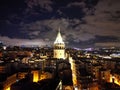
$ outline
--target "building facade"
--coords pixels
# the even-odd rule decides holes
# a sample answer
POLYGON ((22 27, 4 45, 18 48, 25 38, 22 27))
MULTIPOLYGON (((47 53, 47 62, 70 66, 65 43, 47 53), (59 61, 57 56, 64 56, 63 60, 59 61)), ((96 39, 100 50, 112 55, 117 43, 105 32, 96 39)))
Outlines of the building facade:
POLYGON ((54 43, 54 53, 53 58, 60 59, 65 59, 65 43, 63 41, 60 31, 60 29, 59 29, 56 39, 54 43))

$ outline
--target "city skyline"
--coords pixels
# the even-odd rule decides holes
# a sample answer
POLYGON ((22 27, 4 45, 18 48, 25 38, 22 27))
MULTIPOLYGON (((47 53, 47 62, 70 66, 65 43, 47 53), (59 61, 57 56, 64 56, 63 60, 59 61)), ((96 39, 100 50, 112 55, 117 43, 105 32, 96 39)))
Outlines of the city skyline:
POLYGON ((42 45, 52 45, 55 39, 59 27, 61 28, 61 32, 63 39, 67 46, 82 47, 88 47, 109 46, 116 46, 120 47, 120 17, 120 9, 119 11, 120 5, 119 7, 120 1, 118 0, 44 0, 46 1, 40 0, 18 0, 20 1, 12 0, 1 0, 0 3, 0 13, 1 11, 0 20, 0 41, 1 41, 8 45, 37 45, 41 46, 42 45))

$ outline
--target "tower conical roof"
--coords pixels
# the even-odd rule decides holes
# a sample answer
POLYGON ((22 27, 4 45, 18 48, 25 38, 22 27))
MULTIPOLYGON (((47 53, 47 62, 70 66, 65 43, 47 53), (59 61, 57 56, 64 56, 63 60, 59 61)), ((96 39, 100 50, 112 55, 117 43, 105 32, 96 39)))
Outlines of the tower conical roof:
POLYGON ((55 41, 54 44, 59 43, 65 44, 64 43, 60 32, 60 28, 59 28, 57 36, 55 41))

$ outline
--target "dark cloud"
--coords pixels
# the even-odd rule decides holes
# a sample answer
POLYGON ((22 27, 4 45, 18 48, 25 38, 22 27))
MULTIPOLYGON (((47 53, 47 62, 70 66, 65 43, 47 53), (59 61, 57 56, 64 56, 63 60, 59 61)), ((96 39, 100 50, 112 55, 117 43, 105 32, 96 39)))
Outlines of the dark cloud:
POLYGON ((0 40, 4 41, 8 44, 19 44, 26 44, 26 45, 35 43, 36 44, 53 44, 54 41, 59 27, 61 28, 61 32, 64 40, 68 46, 86 47, 104 45, 105 42, 109 43, 108 44, 107 43, 108 47, 110 42, 110 45, 116 45, 111 43, 118 43, 120 42, 120 9, 120 0, 18 0, 1 0, 0 3, 0 40))
POLYGON ((119 42, 120 40, 118 37, 112 36, 96 36, 96 42, 100 42, 101 41, 106 43, 107 42, 119 42))
POLYGON ((24 0, 0 0, 0 14, 1 12, 0 17, 1 20, 8 19, 9 19, 10 16, 17 13, 17 14, 21 14, 22 11, 26 8, 26 4, 25 4, 24 0))
POLYGON ((26 0, 26 5, 27 3, 28 8, 36 10, 34 9, 38 9, 36 8, 38 7, 49 12, 53 11, 52 10, 52 6, 53 2, 50 0, 43 0, 45 1, 41 0, 26 0))

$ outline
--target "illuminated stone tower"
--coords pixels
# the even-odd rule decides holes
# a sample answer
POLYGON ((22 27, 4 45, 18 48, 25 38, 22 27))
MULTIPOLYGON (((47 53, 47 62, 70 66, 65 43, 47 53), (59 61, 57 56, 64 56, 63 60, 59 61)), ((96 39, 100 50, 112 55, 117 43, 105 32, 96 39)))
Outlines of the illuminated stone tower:
POLYGON ((61 36, 60 29, 60 27, 56 38, 56 39, 54 43, 54 56, 52 57, 59 59, 65 59, 65 45, 61 36))

